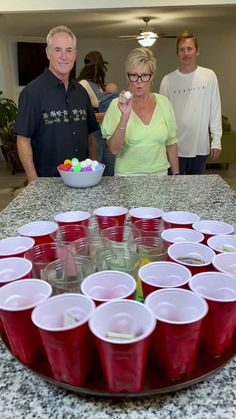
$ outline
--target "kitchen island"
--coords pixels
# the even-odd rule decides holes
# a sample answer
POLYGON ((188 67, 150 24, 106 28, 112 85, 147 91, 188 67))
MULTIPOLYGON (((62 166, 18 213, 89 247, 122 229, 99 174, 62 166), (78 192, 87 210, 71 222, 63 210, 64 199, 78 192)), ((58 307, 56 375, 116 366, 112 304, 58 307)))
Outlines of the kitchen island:
MULTIPOLYGON (((0 342, 0 390, 0 415, 2 419, 15 418, 79 418, 119 419, 178 418, 224 418, 230 419, 236 417, 236 357, 230 361, 213 376, 206 378, 199 383, 173 393, 155 395, 151 397, 129 398, 108 398, 80 395, 57 387, 31 372, 13 358, 2 342, 0 342)), ((100 184, 94 187, 83 189, 73 189, 65 186, 60 178, 42 178, 32 183, 0 213, 0 239, 16 235, 18 227, 30 221, 43 220, 53 220, 53 215, 68 210, 86 210, 92 212, 95 208, 106 205, 121 205, 129 208, 140 206, 153 206, 161 208, 165 211, 176 210, 185 210, 197 213, 203 219, 212 219, 227 222, 234 225, 236 231, 236 194, 218 175, 203 175, 205 176, 129 177, 103 178, 100 184)))

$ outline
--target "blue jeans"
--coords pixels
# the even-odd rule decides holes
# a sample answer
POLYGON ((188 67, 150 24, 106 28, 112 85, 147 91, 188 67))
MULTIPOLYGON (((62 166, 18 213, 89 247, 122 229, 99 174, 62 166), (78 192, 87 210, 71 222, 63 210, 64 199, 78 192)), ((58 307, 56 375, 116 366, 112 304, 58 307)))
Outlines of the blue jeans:
POLYGON ((179 164, 180 174, 183 175, 201 175, 205 173, 206 166, 208 157, 208 155, 196 155, 198 156, 192 158, 184 157, 179 157, 179 164))

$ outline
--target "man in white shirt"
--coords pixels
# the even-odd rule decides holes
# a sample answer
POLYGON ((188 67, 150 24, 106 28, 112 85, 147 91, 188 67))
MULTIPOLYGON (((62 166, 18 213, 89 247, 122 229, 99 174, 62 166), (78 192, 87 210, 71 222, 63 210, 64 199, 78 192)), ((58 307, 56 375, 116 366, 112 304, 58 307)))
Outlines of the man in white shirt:
POLYGON ((221 118, 221 106, 219 88, 217 78, 215 74, 212 70, 197 65, 197 58, 199 54, 198 41, 190 32, 184 32, 177 38, 177 54, 179 61, 179 65, 178 69, 165 76, 161 82, 160 90, 160 94, 167 96, 173 106, 175 113, 177 125, 178 150, 180 167, 180 174, 204 174, 209 153, 215 161, 220 155, 221 151, 222 121, 221 118))

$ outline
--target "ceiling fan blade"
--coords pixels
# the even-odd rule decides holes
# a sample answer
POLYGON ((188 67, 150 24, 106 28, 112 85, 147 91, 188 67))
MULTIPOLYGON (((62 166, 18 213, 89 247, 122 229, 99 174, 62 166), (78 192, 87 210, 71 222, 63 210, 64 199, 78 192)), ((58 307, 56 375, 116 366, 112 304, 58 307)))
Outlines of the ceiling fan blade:
POLYGON ((119 35, 121 36, 116 36, 116 38, 131 39, 136 39, 139 37, 136 35, 119 35))
POLYGON ((158 34, 158 37, 161 38, 177 38, 177 35, 173 35, 163 34, 158 34))

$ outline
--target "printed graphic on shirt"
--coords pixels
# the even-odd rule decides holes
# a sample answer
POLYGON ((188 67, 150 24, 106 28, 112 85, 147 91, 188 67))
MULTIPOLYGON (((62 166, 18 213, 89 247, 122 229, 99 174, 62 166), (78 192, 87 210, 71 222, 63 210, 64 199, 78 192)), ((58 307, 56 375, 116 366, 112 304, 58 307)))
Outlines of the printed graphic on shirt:
POLYGON ((46 125, 51 125, 57 123, 69 123, 70 119, 74 120, 73 121, 73 122, 86 121, 87 119, 87 113, 85 109, 73 109, 71 113, 69 119, 69 115, 68 110, 64 109, 65 110, 52 110, 48 113, 43 113, 43 118, 45 126, 46 125))
POLYGON ((188 87, 190 88, 179 89, 173 90, 173 93, 176 94, 187 93, 194 92, 198 92, 202 90, 205 90, 206 87, 203 85, 204 86, 188 87))

